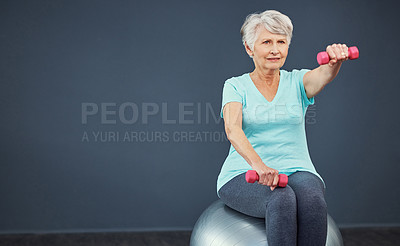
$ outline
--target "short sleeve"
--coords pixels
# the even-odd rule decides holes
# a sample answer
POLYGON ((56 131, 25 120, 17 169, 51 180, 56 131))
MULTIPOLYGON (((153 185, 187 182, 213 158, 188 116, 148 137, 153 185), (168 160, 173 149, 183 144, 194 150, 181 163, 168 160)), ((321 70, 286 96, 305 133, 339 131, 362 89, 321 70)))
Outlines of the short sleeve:
POLYGON ((222 104, 221 108, 220 117, 223 118, 223 109, 225 105, 226 104, 230 102, 239 102, 243 104, 243 96, 238 90, 231 82, 227 81, 226 81, 223 88, 222 99, 222 104))
POLYGON ((306 92, 304 86, 303 80, 304 76, 310 69, 300 69, 296 74, 296 81, 300 82, 299 83, 302 99, 304 107, 306 108, 310 105, 312 105, 315 103, 315 99, 314 97, 310 98, 307 97, 306 92))

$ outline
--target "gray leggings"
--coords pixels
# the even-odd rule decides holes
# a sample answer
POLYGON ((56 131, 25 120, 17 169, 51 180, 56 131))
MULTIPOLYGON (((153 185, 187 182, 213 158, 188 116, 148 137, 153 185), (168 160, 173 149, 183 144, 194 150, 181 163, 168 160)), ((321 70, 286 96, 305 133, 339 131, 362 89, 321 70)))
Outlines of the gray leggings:
POLYGON ((233 209, 250 216, 261 218, 266 218, 266 229, 268 244, 270 246, 292 246, 296 245, 301 246, 323 246, 326 244, 327 230, 327 206, 324 197, 325 190, 322 181, 315 175, 309 172, 300 171, 289 175, 288 184, 285 188, 278 187, 272 192, 268 186, 264 186, 257 183, 251 184, 246 182, 245 177, 245 173, 237 176, 224 185, 218 192, 221 199, 225 204, 233 209))

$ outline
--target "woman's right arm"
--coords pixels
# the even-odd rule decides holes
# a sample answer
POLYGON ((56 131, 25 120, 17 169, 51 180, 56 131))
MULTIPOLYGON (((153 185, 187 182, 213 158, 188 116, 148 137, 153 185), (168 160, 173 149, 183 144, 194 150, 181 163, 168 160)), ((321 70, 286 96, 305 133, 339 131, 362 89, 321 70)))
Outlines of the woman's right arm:
POLYGON ((278 171, 274 169, 267 166, 262 160, 256 152, 247 138, 242 128, 242 104, 239 102, 228 102, 224 107, 223 112, 224 124, 227 137, 235 149, 259 175, 259 179, 258 183, 269 186, 273 191, 277 185, 279 180, 278 175, 278 171))

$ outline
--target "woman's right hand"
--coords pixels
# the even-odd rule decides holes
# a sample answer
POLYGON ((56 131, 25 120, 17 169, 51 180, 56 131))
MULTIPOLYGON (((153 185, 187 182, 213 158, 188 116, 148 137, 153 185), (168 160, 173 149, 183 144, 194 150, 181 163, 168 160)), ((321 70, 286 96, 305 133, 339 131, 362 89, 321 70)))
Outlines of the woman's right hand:
POLYGON ((265 185, 270 187, 271 191, 272 191, 277 187, 279 180, 279 174, 278 170, 271 168, 267 166, 263 163, 260 163, 262 164, 253 167, 253 168, 257 173, 259 177, 258 183, 262 185, 265 185))

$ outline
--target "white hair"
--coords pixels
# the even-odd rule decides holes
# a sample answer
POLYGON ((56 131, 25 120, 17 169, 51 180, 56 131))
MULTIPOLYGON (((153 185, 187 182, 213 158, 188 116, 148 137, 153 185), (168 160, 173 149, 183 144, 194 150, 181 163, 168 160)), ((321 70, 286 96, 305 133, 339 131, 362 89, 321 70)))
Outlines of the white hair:
POLYGON ((243 25, 242 26, 240 31, 242 38, 243 45, 245 45, 245 41, 252 51, 254 50, 254 44, 258 37, 259 31, 258 31, 260 26, 264 26, 269 32, 276 34, 285 35, 287 39, 289 46, 292 36, 293 26, 291 21, 289 17, 275 10, 268 10, 261 13, 254 13, 247 16, 243 25))

